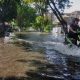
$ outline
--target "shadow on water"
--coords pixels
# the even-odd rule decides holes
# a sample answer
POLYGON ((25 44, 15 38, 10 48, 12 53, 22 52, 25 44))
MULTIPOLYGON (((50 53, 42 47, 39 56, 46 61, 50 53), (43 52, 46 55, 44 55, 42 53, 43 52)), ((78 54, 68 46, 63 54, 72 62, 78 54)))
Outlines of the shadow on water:
POLYGON ((24 63, 29 63, 33 66, 36 66, 37 68, 37 70, 35 71, 29 70, 31 71, 25 72, 26 76, 24 77, 17 77, 13 76, 9 77, 3 77, 5 78, 1 77, 0 80, 80 80, 79 76, 80 77, 79 73, 80 75, 79 70, 80 72, 80 63, 75 61, 74 58, 72 60, 69 56, 66 61, 67 65, 68 66, 63 67, 65 66, 61 64, 56 64, 52 63, 54 64, 46 63, 36 60, 29 60, 27 61, 24 59, 17 60, 17 62, 24 63))
POLYGON ((25 63, 30 62, 33 66, 37 66, 37 70, 36 71, 32 71, 26 72, 25 71, 26 77, 17 77, 13 76, 9 77, 1 77, 0 80, 57 80, 55 79, 59 80, 63 80, 61 79, 56 78, 56 76, 48 76, 48 74, 52 74, 58 75, 59 73, 54 70, 56 66, 52 65, 53 64, 42 63, 41 61, 35 60, 31 60, 27 61, 23 59, 24 60, 17 60, 18 62, 25 63), (51 71, 51 69, 55 71, 54 73, 52 72, 53 73, 49 72, 51 71))

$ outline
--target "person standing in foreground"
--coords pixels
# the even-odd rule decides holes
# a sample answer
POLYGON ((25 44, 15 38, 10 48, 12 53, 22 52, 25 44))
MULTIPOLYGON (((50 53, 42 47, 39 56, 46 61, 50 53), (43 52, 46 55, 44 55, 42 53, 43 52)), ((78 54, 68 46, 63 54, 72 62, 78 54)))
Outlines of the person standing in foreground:
POLYGON ((79 30, 79 24, 78 26, 79 19, 78 18, 74 18, 74 19, 70 25, 69 29, 68 36, 73 44, 76 45, 77 45, 78 35, 77 31, 79 30))

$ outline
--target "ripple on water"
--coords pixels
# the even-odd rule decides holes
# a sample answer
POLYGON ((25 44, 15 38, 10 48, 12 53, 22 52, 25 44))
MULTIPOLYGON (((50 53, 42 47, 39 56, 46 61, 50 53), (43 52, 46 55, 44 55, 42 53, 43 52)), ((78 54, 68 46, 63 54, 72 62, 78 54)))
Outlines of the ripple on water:
POLYGON ((80 58, 80 49, 75 46, 72 46, 72 48, 68 47, 70 46, 65 45, 61 42, 63 42, 62 38, 63 39, 61 36, 57 38, 57 37, 55 38, 52 34, 48 35, 37 35, 33 34, 31 35, 26 35, 27 38, 24 40, 28 40, 33 41, 32 46, 34 50, 35 48, 35 50, 43 48, 43 49, 45 48, 44 52, 45 52, 47 60, 48 60, 51 65, 50 65, 48 66, 47 67, 47 74, 42 73, 42 75, 45 75, 49 77, 53 77, 66 80, 66 79, 68 80, 72 80, 70 79, 74 80, 78 80, 80 79, 80 59, 78 58, 72 57, 75 56, 79 56, 80 58), (55 66, 54 68, 50 66, 52 65, 55 66), (78 62, 79 64, 77 64, 77 60, 78 62), (70 56, 71 54, 73 56, 70 56), (67 56, 68 54, 69 56, 67 56), (63 55, 64 54, 66 55, 63 55))

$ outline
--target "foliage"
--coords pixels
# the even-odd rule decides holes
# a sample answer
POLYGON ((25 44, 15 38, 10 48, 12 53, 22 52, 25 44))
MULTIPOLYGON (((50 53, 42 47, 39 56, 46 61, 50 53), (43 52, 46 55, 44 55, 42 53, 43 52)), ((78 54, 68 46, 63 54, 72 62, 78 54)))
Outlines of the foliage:
POLYGON ((34 8, 30 7, 27 5, 21 5, 23 6, 18 6, 18 8, 17 12, 18 12, 17 16, 17 20, 18 24, 21 29, 24 29, 31 26, 31 24, 35 21, 36 13, 35 15, 36 11, 34 8))
POLYGON ((50 9, 51 7, 51 9, 62 25, 64 26, 63 23, 65 23, 64 19, 62 17, 61 12, 64 11, 65 7, 69 7, 70 5, 69 6, 70 1, 68 0, 0 0, 0 20, 3 21, 12 21, 14 18, 15 20, 15 22, 13 21, 15 23, 15 25, 18 25, 21 30, 23 30, 27 28, 32 26, 33 23, 35 25, 34 28, 40 31, 45 31, 49 30, 49 32, 52 27, 50 26, 52 25, 50 21, 46 18, 48 16, 46 15, 50 9), (33 3, 34 7, 35 6, 34 8, 31 7, 33 3), (36 14, 38 14, 37 17, 36 16, 36 14), (36 20, 34 19, 36 18, 36 20), (47 16, 44 16, 45 15, 47 16))
POLYGON ((51 11, 52 10, 54 14, 57 18, 61 24, 65 33, 67 32, 66 29, 65 25, 66 26, 67 26, 67 22, 63 19, 62 14, 64 10, 66 7, 70 7, 70 0, 26 0, 27 2, 30 1, 28 2, 32 1, 30 2, 34 1, 32 2, 36 4, 35 6, 37 6, 38 12, 39 14, 40 12, 40 15, 44 16, 42 15, 47 14, 45 13, 49 11, 47 10, 50 10, 51 7, 51 11))
POLYGON ((39 31, 43 31, 43 24, 44 18, 42 16, 38 16, 37 15, 36 20, 34 24, 34 28, 39 31))
POLYGON ((51 32, 51 31, 54 26, 50 20, 45 17, 44 20, 44 27, 45 25, 44 30, 46 32, 51 32))
POLYGON ((42 16, 37 16, 36 19, 36 21, 33 28, 39 31, 44 32, 42 31, 49 32, 50 32, 52 28, 52 24, 51 23, 46 17, 42 16))
POLYGON ((52 29, 52 25, 46 25, 46 27, 44 29, 45 32, 50 32, 52 29))
MULTIPOLYGON (((54 2, 56 6, 59 10, 64 11, 64 10, 66 7, 70 7, 71 5, 70 4, 70 0, 22 0, 26 3, 36 3, 38 8, 40 9, 41 8, 47 9, 49 7, 46 7, 50 4, 48 3, 53 4, 53 2, 54 2), (44 7, 43 8, 43 6, 44 6, 44 7)), ((35 4, 35 6, 36 6, 36 5, 35 4)))
POLYGON ((18 24, 16 20, 17 19, 13 19, 10 23, 13 29, 18 29, 18 24))
POLYGON ((16 18, 17 14, 17 4, 21 1, 19 0, 1 0, 0 3, 0 21, 9 21, 13 19, 14 18, 16 18))
POLYGON ((53 0, 56 1, 57 5, 56 3, 57 8, 62 10, 63 12, 66 7, 70 7, 71 5, 70 4, 70 0, 53 0))

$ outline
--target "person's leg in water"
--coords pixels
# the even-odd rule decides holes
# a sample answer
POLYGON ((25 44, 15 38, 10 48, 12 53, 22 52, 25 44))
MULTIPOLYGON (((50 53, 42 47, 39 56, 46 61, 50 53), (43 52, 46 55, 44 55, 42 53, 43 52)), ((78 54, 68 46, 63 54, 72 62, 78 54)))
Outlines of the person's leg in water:
POLYGON ((77 36, 77 42, 78 40, 77 46, 80 47, 80 33, 78 33, 77 36))
POLYGON ((78 35, 76 34, 70 33, 69 32, 67 37, 69 40, 68 39, 69 42, 68 43, 72 45, 73 44, 77 46, 77 41, 78 35))
POLYGON ((78 35, 77 34, 73 34, 73 38, 72 43, 77 46, 79 45, 77 45, 78 35))

